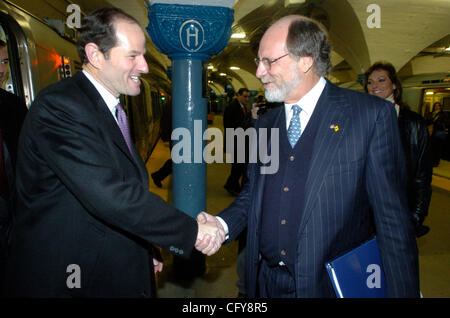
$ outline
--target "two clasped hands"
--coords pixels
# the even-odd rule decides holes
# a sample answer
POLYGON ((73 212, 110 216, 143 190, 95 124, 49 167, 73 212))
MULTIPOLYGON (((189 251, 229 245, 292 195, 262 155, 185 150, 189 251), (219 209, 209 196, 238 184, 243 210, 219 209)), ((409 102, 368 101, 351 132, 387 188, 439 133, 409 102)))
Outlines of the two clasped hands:
POLYGON ((197 217, 198 227, 198 234, 195 246, 196 249, 206 255, 210 256, 216 253, 220 248, 222 244, 225 240, 226 234, 224 229, 222 225, 218 219, 212 215, 205 212, 200 212, 197 217))

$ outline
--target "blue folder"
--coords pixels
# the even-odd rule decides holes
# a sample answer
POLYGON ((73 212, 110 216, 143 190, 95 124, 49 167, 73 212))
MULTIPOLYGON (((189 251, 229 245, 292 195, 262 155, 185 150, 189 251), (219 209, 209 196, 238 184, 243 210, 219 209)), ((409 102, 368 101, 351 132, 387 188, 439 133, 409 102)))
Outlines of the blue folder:
POLYGON ((325 264, 327 270, 336 294, 338 298, 382 298, 386 297, 386 292, 385 277, 382 265, 376 238, 373 238, 354 249, 325 264))

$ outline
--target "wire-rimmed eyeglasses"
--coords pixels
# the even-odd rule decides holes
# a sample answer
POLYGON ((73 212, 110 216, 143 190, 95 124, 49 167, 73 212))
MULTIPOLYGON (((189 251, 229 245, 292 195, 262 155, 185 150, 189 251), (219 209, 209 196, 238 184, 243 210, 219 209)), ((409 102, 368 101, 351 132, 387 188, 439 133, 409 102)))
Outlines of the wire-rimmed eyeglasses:
POLYGON ((254 59, 254 61, 257 67, 258 67, 260 62, 262 62, 264 66, 268 72, 271 68, 271 65, 279 60, 284 57, 290 54, 288 53, 286 54, 274 59, 269 59, 265 57, 261 59, 257 58, 254 59))

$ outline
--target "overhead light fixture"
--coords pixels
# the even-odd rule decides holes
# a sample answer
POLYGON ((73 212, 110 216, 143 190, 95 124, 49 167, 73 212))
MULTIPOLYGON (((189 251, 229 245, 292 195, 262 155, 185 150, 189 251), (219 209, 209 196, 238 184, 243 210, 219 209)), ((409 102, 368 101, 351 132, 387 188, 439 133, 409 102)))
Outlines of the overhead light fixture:
POLYGON ((208 65, 209 66, 206 68, 211 70, 215 67, 212 65, 208 65))
POLYGON ((450 51, 450 46, 446 48, 445 47, 445 51, 450 51))
POLYGON ((426 95, 432 95, 435 93, 431 91, 430 92, 426 92, 426 95))
POLYGON ((238 33, 233 33, 231 36, 231 38, 242 39, 246 37, 246 33, 245 32, 242 32, 238 33))
POLYGON ((304 1, 306 0, 285 0, 285 2, 284 6, 286 7, 290 7, 300 5, 306 2, 304 1))
POLYGON ((227 76, 227 74, 225 73, 219 73, 220 76, 227 76))
POLYGON ((235 66, 231 66, 230 69, 233 70, 239 70, 240 68, 235 66))

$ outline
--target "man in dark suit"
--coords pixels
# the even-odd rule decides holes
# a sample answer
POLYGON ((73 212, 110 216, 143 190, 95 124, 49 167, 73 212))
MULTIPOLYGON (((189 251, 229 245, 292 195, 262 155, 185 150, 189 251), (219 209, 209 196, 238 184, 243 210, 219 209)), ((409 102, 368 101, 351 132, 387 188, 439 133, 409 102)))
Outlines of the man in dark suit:
MULTIPOLYGON (((270 134, 279 131, 279 145, 269 144, 269 151, 279 151, 279 170, 273 174, 266 174, 262 163, 248 164, 249 181, 238 198, 216 218, 225 228, 231 241, 248 225, 247 246, 247 291, 249 297, 336 297, 324 264, 369 239, 375 226, 386 281, 387 297, 419 297, 418 255, 412 219, 408 211, 405 194, 406 174, 396 115, 392 105, 376 97, 337 87, 323 78, 329 71, 329 47, 326 33, 314 20, 300 16, 288 16, 278 21, 268 29, 261 40, 258 53, 256 75, 264 84, 266 98, 270 101, 284 101, 285 106, 266 113, 257 120, 255 129, 267 128, 270 134)), ((202 212, 197 219, 213 221, 214 217, 202 212)))
MULTIPOLYGON (((229 128, 234 130, 238 128, 247 129, 250 125, 250 116, 247 115, 247 110, 246 105, 249 103, 250 93, 247 88, 240 88, 236 97, 225 110, 223 120, 225 131, 225 135, 226 137, 226 129, 229 128)), ((237 196, 246 180, 245 170, 246 164, 238 161, 238 151, 242 151, 244 149, 238 149, 237 137, 235 137, 233 145, 234 151, 232 166, 230 174, 224 187, 228 192, 234 196, 237 196)), ((225 147, 227 142, 225 138, 225 147)), ((243 146, 247 149, 249 147, 243 146)))
POLYGON ((140 76, 149 71, 145 58, 145 35, 136 20, 119 9, 110 8, 97 10, 85 18, 79 33, 79 52, 84 69, 71 78, 45 88, 39 95, 30 109, 20 137, 17 170, 17 211, 14 215, 10 254, 7 261, 5 296, 36 297, 155 297, 154 268, 160 270, 162 265, 152 256, 152 243, 181 256, 189 256, 196 243, 206 255, 218 242, 220 233, 214 225, 199 224, 186 214, 170 206, 158 196, 148 191, 149 183, 148 174, 142 161, 130 140, 123 109, 119 102, 119 94, 136 95, 140 93, 140 76))
MULTIPOLYGON (((22 124, 28 110, 23 99, 0 88, 0 286, 2 286, 2 278, 1 273, 3 273, 7 250, 8 232, 9 232, 11 215, 13 208, 14 185, 17 150, 19 135, 22 124)), ((0 85, 2 87, 8 76, 9 72, 9 63, 7 45, 4 41, 0 40, 0 85)))

